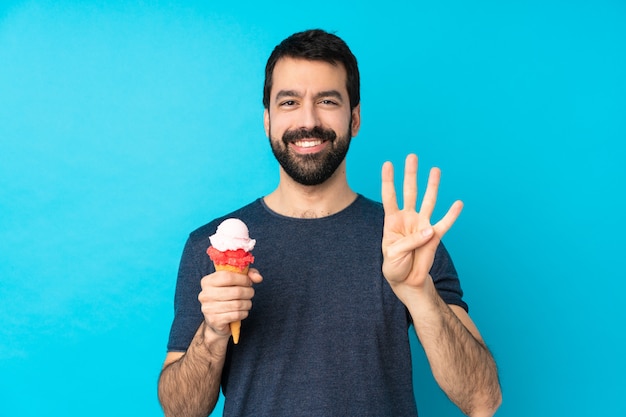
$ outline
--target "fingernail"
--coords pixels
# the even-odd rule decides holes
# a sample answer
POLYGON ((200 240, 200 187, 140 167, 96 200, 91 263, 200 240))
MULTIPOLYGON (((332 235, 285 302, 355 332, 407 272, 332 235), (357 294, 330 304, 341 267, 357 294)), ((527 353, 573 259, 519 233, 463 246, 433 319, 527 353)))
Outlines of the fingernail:
POLYGON ((432 236, 433 232, 433 228, 431 227, 424 229, 421 232, 421 233, 424 238, 428 238, 428 237, 432 236))

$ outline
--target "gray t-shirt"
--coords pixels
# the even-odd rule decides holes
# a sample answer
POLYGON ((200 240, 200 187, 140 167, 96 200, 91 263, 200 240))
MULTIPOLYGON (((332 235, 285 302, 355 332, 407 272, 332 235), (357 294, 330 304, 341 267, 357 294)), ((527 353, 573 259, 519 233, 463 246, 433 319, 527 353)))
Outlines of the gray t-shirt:
MULTIPOLYGON (((224 218, 235 217, 248 224, 251 238, 256 239, 254 267, 264 276, 263 282, 255 286, 255 295, 249 317, 243 321, 239 345, 230 342, 222 378, 222 388, 225 399, 224 416, 417 416, 413 389, 411 355, 408 337, 410 318, 405 307, 397 298, 381 273, 383 213, 382 205, 360 195, 349 207, 334 215, 316 219, 303 219, 286 217, 273 212, 260 199, 226 216, 217 219, 191 233, 182 255, 175 297, 175 316, 168 345, 169 351, 186 351, 203 318, 198 300, 201 278, 215 270, 206 252, 210 237, 224 218)), ((446 303, 459 305, 466 309, 456 271, 444 246, 439 244, 431 274, 439 293, 446 303)))

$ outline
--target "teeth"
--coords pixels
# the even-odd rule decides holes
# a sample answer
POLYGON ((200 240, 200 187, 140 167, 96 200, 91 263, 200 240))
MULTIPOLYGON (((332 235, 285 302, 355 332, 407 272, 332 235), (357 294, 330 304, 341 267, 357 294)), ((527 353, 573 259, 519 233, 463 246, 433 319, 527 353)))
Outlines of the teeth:
POLYGON ((299 140, 294 142, 296 146, 305 148, 312 147, 322 144, 322 140, 299 140))

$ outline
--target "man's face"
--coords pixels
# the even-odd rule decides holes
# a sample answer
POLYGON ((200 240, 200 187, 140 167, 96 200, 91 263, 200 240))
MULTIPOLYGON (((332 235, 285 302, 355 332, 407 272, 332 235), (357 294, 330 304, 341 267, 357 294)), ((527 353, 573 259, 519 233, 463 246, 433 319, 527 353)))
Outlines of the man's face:
POLYGON ((264 125, 274 154, 284 171, 297 182, 304 185, 318 185, 330 178, 344 160, 349 147, 351 137, 357 134, 360 123, 359 105, 351 111, 346 84, 346 71, 342 65, 334 65, 321 61, 311 61, 302 59, 284 58, 277 62, 273 72, 273 79, 269 108, 265 110, 264 125))

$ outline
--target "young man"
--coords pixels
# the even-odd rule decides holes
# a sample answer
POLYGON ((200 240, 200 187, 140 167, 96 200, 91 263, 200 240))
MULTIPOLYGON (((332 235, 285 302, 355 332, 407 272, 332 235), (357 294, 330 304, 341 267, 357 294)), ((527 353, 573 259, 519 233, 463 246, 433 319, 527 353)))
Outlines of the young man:
POLYGON ((440 221, 431 226, 440 173, 433 168, 420 209, 416 212, 417 190, 417 156, 407 156, 403 184, 404 209, 398 208, 393 179, 393 168, 389 162, 382 167, 382 205, 355 193, 347 184, 345 155, 360 126, 359 74, 356 60, 342 39, 318 29, 292 35, 276 47, 267 63, 264 93, 264 126, 273 151, 280 164, 280 183, 272 193, 191 233, 182 256, 175 298, 175 316, 159 386, 159 397, 166 416, 207 416, 214 409, 221 386, 225 397, 224 416, 416 416, 408 328, 413 323, 439 385, 468 416, 491 416, 502 402, 496 366, 477 329, 469 317, 452 261, 440 240, 458 217, 463 203, 455 202, 440 221), (215 270, 205 251, 218 224, 228 216, 243 219, 256 242, 254 267, 247 275, 215 270), (230 342, 229 323, 243 319, 240 344, 230 342))

